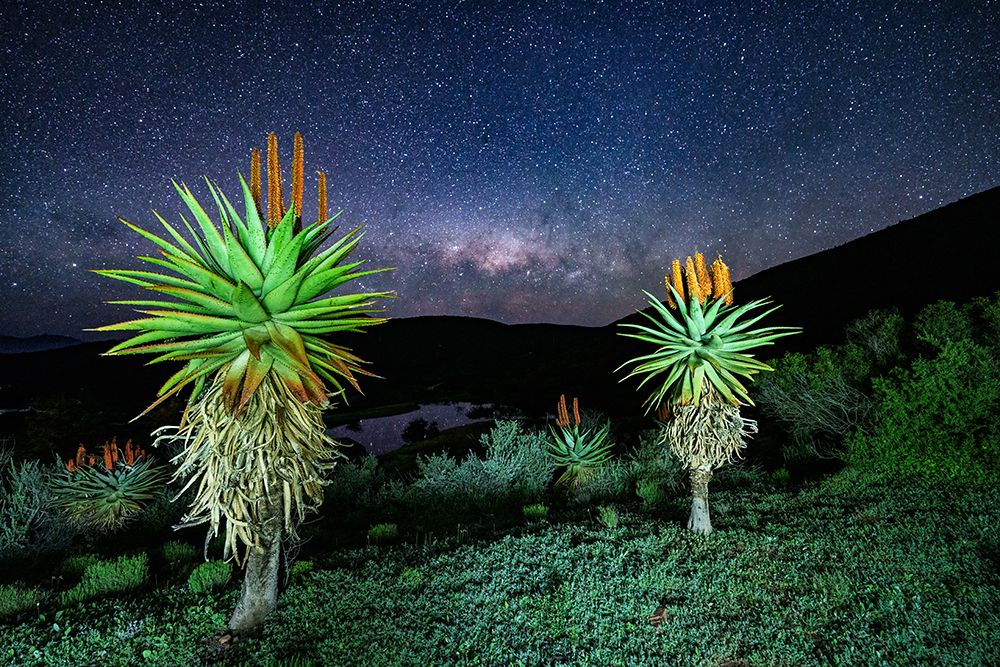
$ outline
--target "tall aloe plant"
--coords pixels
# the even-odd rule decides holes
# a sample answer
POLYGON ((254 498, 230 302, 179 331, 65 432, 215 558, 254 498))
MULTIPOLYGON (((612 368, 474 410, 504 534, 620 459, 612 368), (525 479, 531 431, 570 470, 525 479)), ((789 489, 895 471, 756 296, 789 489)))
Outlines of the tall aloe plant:
POLYGON ((799 332, 797 327, 752 327, 778 307, 750 316, 751 311, 769 305, 768 299, 756 300, 741 306, 734 305, 733 291, 728 268, 720 257, 708 268, 702 255, 696 252, 694 258, 687 257, 683 271, 679 260, 673 260, 671 274, 665 277, 667 296, 666 305, 645 291, 653 313, 639 312, 649 323, 619 325, 634 332, 618 334, 656 346, 653 351, 628 361, 617 370, 633 365, 625 379, 641 375, 640 389, 649 383, 651 391, 645 403, 647 414, 655 409, 661 423, 661 440, 691 473, 692 506, 687 528, 697 533, 708 534, 712 531, 708 501, 708 486, 713 470, 738 457, 745 445, 745 438, 756 431, 756 422, 740 417, 739 406, 753 404, 743 383, 759 372, 774 370, 746 353, 754 348, 772 344, 775 339, 799 332))
POLYGON ((124 224, 156 246, 160 256, 140 256, 153 270, 97 270, 97 274, 138 285, 152 294, 141 299, 111 302, 135 306, 144 317, 95 329, 138 333, 108 350, 108 355, 155 354, 151 363, 178 361, 184 365, 169 377, 146 412, 187 387, 192 389, 179 427, 158 439, 183 442, 175 478, 186 482, 180 494, 193 487, 196 493, 182 525, 208 523, 211 535, 224 529, 224 551, 246 567, 243 591, 229 628, 240 633, 256 629, 276 601, 279 557, 283 537, 294 537, 297 524, 321 503, 324 477, 339 455, 335 442, 325 435, 322 411, 334 396, 344 399, 346 384, 358 389, 356 374, 372 375, 362 368, 363 361, 327 335, 359 330, 383 322, 372 307, 376 299, 392 296, 386 292, 329 294, 350 282, 385 269, 360 270, 361 261, 348 261, 362 236, 360 227, 335 238, 334 216, 327 218, 325 174, 319 174, 317 222, 302 226, 303 154, 301 135, 295 134, 290 207, 285 209, 276 135, 268 138, 267 209, 262 203, 260 151, 252 150, 249 185, 240 175, 243 209, 242 216, 218 188, 205 179, 219 216, 214 221, 187 186, 173 183, 193 220, 180 216, 183 230, 153 212, 166 234, 158 235, 122 219, 124 224))

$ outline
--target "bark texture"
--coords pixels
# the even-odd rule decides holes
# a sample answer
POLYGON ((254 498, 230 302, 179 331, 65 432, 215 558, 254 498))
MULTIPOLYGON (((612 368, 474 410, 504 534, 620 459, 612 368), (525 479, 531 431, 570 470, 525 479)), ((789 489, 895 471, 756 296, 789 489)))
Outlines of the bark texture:
POLYGON ((276 607, 278 595, 278 580, 282 539, 282 526, 279 512, 274 512, 270 520, 265 523, 260 532, 260 549, 251 549, 245 564, 245 571, 241 594, 229 623, 229 629, 236 635, 257 634, 263 626, 267 614, 276 607))
POLYGON ((711 468, 701 467, 691 471, 692 505, 687 528, 695 533, 708 536, 713 530, 711 523, 708 499, 708 484, 712 477, 711 468))

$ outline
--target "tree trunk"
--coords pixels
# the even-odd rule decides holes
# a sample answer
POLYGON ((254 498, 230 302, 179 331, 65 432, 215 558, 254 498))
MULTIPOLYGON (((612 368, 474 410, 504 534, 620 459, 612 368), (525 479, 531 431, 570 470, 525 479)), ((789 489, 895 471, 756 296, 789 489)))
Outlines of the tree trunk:
POLYGON ((276 512, 265 522, 260 534, 260 549, 251 549, 245 565, 245 573, 241 595, 229 624, 229 630, 238 635, 257 634, 263 626, 266 615, 276 607, 278 592, 278 581, 282 532, 282 525, 280 515, 276 512))
POLYGON ((708 500, 708 484, 712 476, 711 468, 702 468, 691 470, 692 506, 687 528, 695 533, 708 536, 713 530, 711 523, 708 500))

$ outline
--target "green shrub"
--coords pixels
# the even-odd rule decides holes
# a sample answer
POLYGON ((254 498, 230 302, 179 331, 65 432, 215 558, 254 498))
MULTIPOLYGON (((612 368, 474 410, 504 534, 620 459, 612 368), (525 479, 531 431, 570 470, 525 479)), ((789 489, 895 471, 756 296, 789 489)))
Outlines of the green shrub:
POLYGON ((194 593, 198 594, 208 592, 216 588, 225 586, 229 581, 232 575, 232 566, 230 562, 222 561, 210 561, 199 564, 191 573, 188 579, 188 587, 194 593))
POLYGON ((44 555, 61 553, 70 547, 76 532, 59 512, 52 509, 53 497, 48 483, 51 471, 35 460, 16 464, 12 461, 12 451, 0 449, 0 565, 9 564, 15 561, 44 555))
POLYGON ((312 560, 302 560, 293 562, 289 569, 289 575, 293 577, 302 576, 314 570, 316 566, 312 560))
POLYGON ((330 477, 329 484, 324 487, 324 503, 336 509, 365 507, 373 504, 380 476, 378 466, 378 458, 369 455, 359 461, 352 461, 337 464, 330 477))
POLYGON ((542 432, 525 432, 517 421, 498 421, 493 429, 482 437, 481 443, 485 448, 485 459, 471 454, 460 462, 446 453, 419 457, 417 478, 410 484, 395 482, 386 485, 379 493, 379 505, 398 508, 418 520, 425 519, 439 521, 444 517, 461 520, 485 513, 495 513, 506 507, 516 508, 541 498, 555 469, 546 452, 547 438, 542 432))
POLYGON ((575 497, 599 500, 623 500, 630 493, 634 480, 633 461, 614 459, 595 469, 593 473, 570 490, 575 497))
POLYGON ((398 526, 394 523, 380 523, 370 527, 368 531, 368 538, 370 542, 377 544, 382 544, 394 541, 398 538, 398 526))
MULTIPOLYGON (((905 322, 896 308, 870 311, 864 316, 848 324, 846 330, 848 342, 856 345, 866 353, 868 364, 877 369, 891 368, 905 356, 904 340, 906 328, 905 322)), ((857 382, 864 379, 858 372, 863 369, 856 367, 847 369, 848 381, 857 382)))
POLYGON ((639 445, 630 457, 630 473, 628 477, 629 488, 637 488, 641 482, 655 485, 660 492, 681 492, 686 489, 687 475, 678 460, 670 452, 667 446, 661 443, 659 430, 648 430, 640 435, 639 445))
POLYGON ((947 342, 973 341, 975 324, 971 308, 959 306, 955 303, 950 301, 939 301, 925 307, 916 315, 913 328, 915 339, 936 350, 941 350, 947 342))
POLYGON ((146 581, 148 574, 148 560, 145 552, 134 556, 122 556, 113 561, 99 561, 86 566, 81 581, 74 587, 60 594, 59 605, 66 606, 105 595, 119 593, 141 587, 146 581))
POLYGON ((776 420, 790 439, 781 449, 786 461, 805 461, 840 454, 843 436, 858 429, 869 427, 872 404, 867 387, 868 379, 873 367, 859 346, 850 343, 836 347, 823 346, 810 353, 788 353, 776 361, 769 361, 775 372, 759 374, 755 382, 755 399, 766 415, 776 420))
POLYGON ((78 577, 82 576, 88 566, 101 562, 100 556, 94 553, 88 553, 86 554, 78 554, 72 555, 64 559, 60 565, 59 571, 63 576, 74 577, 78 577))
POLYGON ((548 507, 544 504, 538 503, 536 504, 526 505, 522 508, 522 512, 525 518, 529 520, 538 520, 546 518, 548 514, 548 507))
POLYGON ((31 588, 26 588, 19 586, 0 584, 0 618, 8 618, 31 609, 35 609, 39 601, 40 597, 38 590, 31 588))
POLYGON ((772 472, 770 478, 772 484, 778 486, 787 486, 791 481, 791 477, 787 468, 782 467, 772 472))
POLYGON ((402 585, 411 588, 419 588, 423 582, 423 576, 419 568, 407 567, 400 574, 399 580, 402 585))
POLYGON ((607 506, 597 506, 597 518, 600 523, 607 528, 612 529, 616 528, 619 524, 619 517, 617 512, 613 507, 607 506))
POLYGON ((664 495, 659 482, 654 479, 641 479, 637 482, 636 489, 636 493, 643 501, 645 505, 650 506, 656 505, 663 501, 664 495))
POLYGON ((185 564, 194 560, 198 554, 196 549, 188 543, 174 540, 164 543, 162 547, 162 553, 165 560, 173 566, 185 564))
POLYGON ((933 478, 961 479, 994 478, 1000 470, 1000 450, 996 445, 1000 438, 1000 369, 993 350, 967 340, 945 342, 937 356, 915 360, 911 369, 897 369, 887 378, 876 380, 876 390, 879 400, 874 431, 870 434, 857 433, 848 439, 848 462, 858 468, 933 478))

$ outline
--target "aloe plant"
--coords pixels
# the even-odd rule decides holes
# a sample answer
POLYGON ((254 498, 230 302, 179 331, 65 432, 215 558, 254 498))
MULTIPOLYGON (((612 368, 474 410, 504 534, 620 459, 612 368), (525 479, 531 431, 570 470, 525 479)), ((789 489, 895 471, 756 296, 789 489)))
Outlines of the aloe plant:
POLYGON ((548 443, 548 453, 555 465, 566 468, 557 481, 557 485, 566 484, 576 486, 586 481, 604 464, 611 458, 609 434, 610 427, 607 423, 600 427, 594 427, 581 430, 581 423, 578 400, 573 398, 573 421, 571 422, 566 402, 565 395, 561 395, 557 407, 557 416, 555 425, 548 425, 552 438, 548 443))
POLYGON ((156 216, 165 233, 158 235, 122 219, 123 224, 158 248, 159 256, 140 256, 153 270, 97 270, 97 274, 140 286, 148 293, 142 299, 113 302, 134 306, 143 317, 96 329, 100 331, 135 331, 136 335, 110 349, 107 355, 155 354, 151 363, 180 361, 184 365, 165 382, 150 409, 189 386, 192 390, 178 428, 161 432, 159 441, 182 442, 175 479, 196 491, 183 525, 208 524, 212 535, 224 529, 224 555, 246 566, 243 593, 229 626, 236 632, 255 631, 276 601, 278 559, 282 537, 295 537, 296 525, 322 502, 323 479, 340 455, 333 440, 326 436, 322 413, 332 398, 346 400, 346 385, 359 389, 356 374, 373 375, 362 368, 364 362, 328 335, 361 330, 385 321, 371 305, 389 292, 329 293, 383 269, 361 270, 362 261, 349 261, 362 236, 360 227, 334 238, 336 215, 327 218, 325 174, 319 173, 317 222, 302 226, 303 154, 301 135, 296 133, 292 169, 291 206, 285 207, 276 135, 268 136, 266 215, 262 204, 260 151, 252 150, 249 184, 240 176, 244 213, 239 213, 217 186, 205 180, 217 210, 217 221, 207 213, 187 186, 173 183, 193 221, 181 216, 182 228, 156 216))
POLYGON ((714 469, 738 457, 745 445, 745 438, 756 431, 756 422, 740 417, 740 405, 753 405, 743 381, 753 379, 754 374, 774 369, 748 355, 749 350, 772 344, 775 339, 799 332, 797 327, 752 327, 778 307, 751 314, 754 310, 771 304, 767 299, 756 300, 741 306, 734 305, 733 291, 728 268, 720 257, 708 269, 700 252, 693 257, 687 257, 682 274, 680 261, 674 259, 670 276, 665 277, 667 304, 662 303, 646 291, 653 313, 639 312, 649 323, 625 323, 619 326, 632 331, 618 333, 656 347, 652 351, 625 362, 618 370, 630 365, 632 369, 622 380, 640 375, 639 389, 649 384, 651 390, 645 402, 646 412, 656 411, 661 423, 661 439, 690 471, 693 501, 688 529, 706 535, 712 531, 708 502, 708 485, 714 469))

